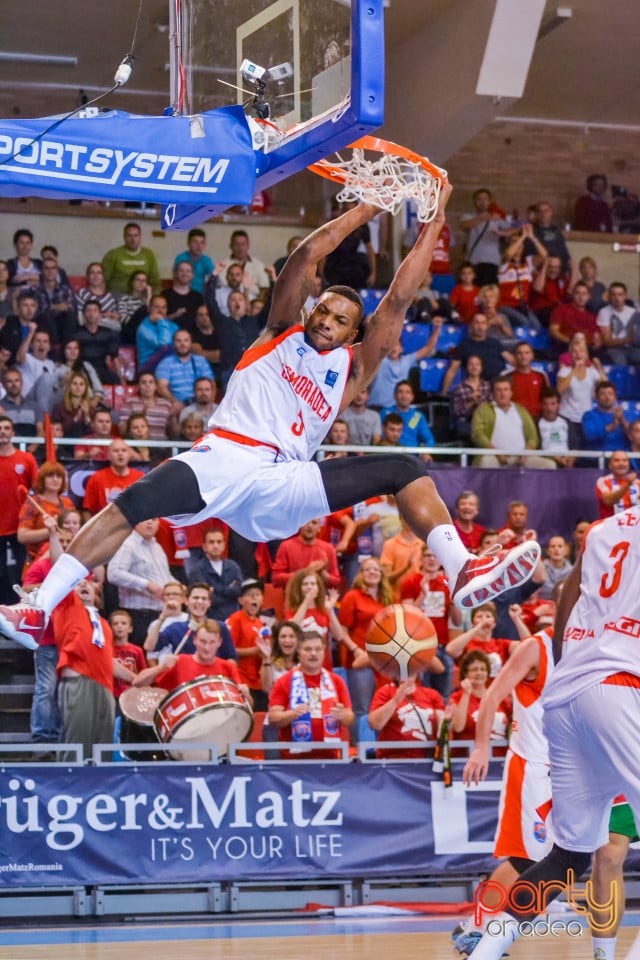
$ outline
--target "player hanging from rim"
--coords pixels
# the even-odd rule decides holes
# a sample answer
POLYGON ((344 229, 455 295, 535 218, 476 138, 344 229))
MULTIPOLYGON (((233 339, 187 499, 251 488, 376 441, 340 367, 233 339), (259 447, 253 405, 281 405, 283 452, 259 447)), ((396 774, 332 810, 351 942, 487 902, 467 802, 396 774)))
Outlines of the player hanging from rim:
POLYGON ((325 515, 382 493, 395 495, 401 515, 441 561, 454 588, 453 598, 458 606, 474 606, 529 578, 541 553, 538 545, 530 541, 497 555, 478 558, 468 553, 459 539, 447 509, 420 459, 407 455, 381 455, 363 458, 330 459, 319 464, 310 460, 340 412, 372 381, 382 359, 399 340, 405 314, 426 272, 444 217, 444 210, 451 188, 445 181, 435 218, 425 226, 414 247, 397 270, 389 289, 366 328, 362 341, 354 344, 362 318, 362 302, 358 294, 348 286, 327 289, 303 324, 301 310, 319 263, 347 236, 376 215, 379 208, 365 201, 313 232, 291 253, 275 285, 266 329, 242 358, 232 376, 224 400, 212 416, 206 434, 194 448, 161 464, 125 491, 86 524, 42 584, 33 605, 0 606, 0 633, 32 648, 53 609, 86 573, 112 556, 137 523, 149 518, 167 517, 184 526, 216 515, 253 542, 288 537, 311 518, 325 515))
MULTIPOLYGON (((486 909, 481 917, 475 915, 459 924, 452 935, 455 950, 466 958, 473 953, 487 924, 495 915, 491 911, 492 883, 497 903, 500 894, 514 883, 527 867, 540 860, 551 850, 552 838, 545 830, 539 811, 549 809, 551 800, 548 746, 542 727, 542 693, 554 670, 551 626, 531 636, 520 618, 520 609, 515 607, 510 608, 521 638, 514 646, 514 651, 496 677, 482 703, 477 717, 475 746, 463 770, 463 781, 468 787, 486 778, 489 765, 490 736, 495 712, 500 702, 509 694, 513 694, 513 716, 512 735, 505 763, 494 852, 496 858, 506 857, 492 872, 480 901, 486 909)), ((608 910, 593 911, 598 928, 592 928, 594 956, 600 960, 612 960, 617 929, 624 913, 624 889, 623 866, 630 843, 638 839, 633 813, 621 796, 614 803, 609 823, 609 841, 594 854, 592 874, 594 904, 607 904, 608 910), (611 909, 611 891, 615 891, 616 910, 611 909)))

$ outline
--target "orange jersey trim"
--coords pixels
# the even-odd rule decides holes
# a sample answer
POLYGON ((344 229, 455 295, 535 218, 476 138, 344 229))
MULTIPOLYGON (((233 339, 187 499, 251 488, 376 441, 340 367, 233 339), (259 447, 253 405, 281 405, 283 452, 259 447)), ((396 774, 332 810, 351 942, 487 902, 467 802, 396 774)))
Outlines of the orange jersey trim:
POLYGON ((256 447, 259 446, 264 446, 273 450, 277 453, 280 453, 279 448, 269 443, 251 438, 219 428, 215 428, 209 432, 221 438, 244 445, 256 447))
POLYGON ((631 687, 640 688, 640 676, 635 675, 628 672, 623 671, 611 675, 605 678, 602 682, 603 684, 624 686, 631 687))
POLYGON ((298 332, 304 333, 304 327, 300 324, 287 328, 284 332, 261 345, 250 347, 246 350, 236 367, 237 370, 244 369, 252 363, 273 351, 282 341, 293 333, 298 332))

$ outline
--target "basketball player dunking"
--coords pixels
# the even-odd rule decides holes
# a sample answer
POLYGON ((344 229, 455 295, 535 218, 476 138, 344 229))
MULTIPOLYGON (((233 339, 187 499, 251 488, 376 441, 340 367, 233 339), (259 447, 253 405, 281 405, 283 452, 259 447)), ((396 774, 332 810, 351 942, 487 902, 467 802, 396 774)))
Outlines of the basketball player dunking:
MULTIPOLYGON (((521 874, 519 892, 513 892, 514 912, 496 915, 501 934, 484 933, 474 952, 474 960, 497 960, 519 934, 519 921, 531 920, 531 888, 549 891, 548 900, 560 894, 570 869, 577 879, 588 867, 592 852, 608 843, 611 805, 622 789, 637 820, 640 813, 640 760, 638 754, 638 717, 640 713, 640 658, 637 645, 640 634, 640 597, 638 586, 640 547, 640 507, 632 507, 623 513, 592 524, 584 538, 582 555, 569 575, 560 598, 554 634, 554 654, 561 657, 543 695, 543 729, 549 745, 553 807, 553 848, 544 858, 521 874)), ((613 957, 615 938, 594 940, 595 956, 607 960, 613 957)))
POLYGON ((269 317, 264 332, 244 355, 233 374, 224 399, 210 420, 207 434, 189 451, 165 462, 129 488, 83 527, 40 587, 35 605, 0 606, 0 633, 32 647, 54 607, 90 569, 109 560, 136 524, 148 518, 167 517, 183 526, 216 516, 252 541, 262 541, 289 536, 305 522, 383 493, 395 495, 401 515, 440 559, 454 588, 453 598, 456 605, 472 607, 529 578, 539 557, 539 546, 529 541, 507 552, 481 558, 469 554, 460 541, 446 507, 419 458, 396 455, 310 461, 338 414, 371 382, 383 358, 398 341, 406 313, 426 273, 444 218, 444 209, 452 187, 445 183, 435 219, 425 226, 412 250, 401 264, 384 299, 368 323, 362 341, 354 344, 362 318, 362 301, 356 291, 343 286, 326 289, 304 323, 301 311, 319 264, 344 238, 377 214, 377 207, 364 202, 313 232, 292 252, 276 283, 269 317))

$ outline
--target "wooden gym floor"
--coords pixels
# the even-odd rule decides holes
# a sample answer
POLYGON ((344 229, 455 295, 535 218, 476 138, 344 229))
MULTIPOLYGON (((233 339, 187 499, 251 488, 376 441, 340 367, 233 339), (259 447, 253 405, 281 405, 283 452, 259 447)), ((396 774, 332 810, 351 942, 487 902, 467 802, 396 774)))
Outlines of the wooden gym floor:
MULTIPOLYGON (((217 921, 213 922, 152 923, 145 920, 112 925, 25 928, 0 928, 0 960, 186 960, 345 960, 454 960, 457 956, 448 938, 457 918, 428 918, 421 916, 398 917, 322 918, 318 919, 217 921)), ((581 937, 537 937, 530 940, 522 939, 510 950, 511 960, 592 960, 591 938, 585 929, 581 937)), ((616 960, 640 960, 640 913, 628 912, 619 931, 616 960)))

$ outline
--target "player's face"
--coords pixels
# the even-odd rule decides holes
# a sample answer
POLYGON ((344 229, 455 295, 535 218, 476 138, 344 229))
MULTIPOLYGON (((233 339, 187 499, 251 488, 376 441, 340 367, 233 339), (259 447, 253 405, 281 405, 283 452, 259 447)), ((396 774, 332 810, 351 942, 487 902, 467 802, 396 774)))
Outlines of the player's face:
POLYGON ((214 661, 221 643, 221 634, 203 629, 198 630, 194 639, 194 644, 196 648, 196 652, 199 662, 203 664, 209 664, 214 661))
POLYGON ((305 330, 307 340, 315 349, 322 352, 335 349, 354 342, 361 319, 361 314, 357 304, 342 296, 332 293, 323 293, 306 321, 305 330))
POLYGON ((473 521, 479 512, 479 502, 475 496, 474 496, 460 498, 458 505, 458 514, 461 519, 467 521, 473 521))
POLYGON ((304 673, 315 674, 320 672, 324 659, 324 644, 320 638, 309 638, 301 642, 298 649, 298 659, 304 673))

